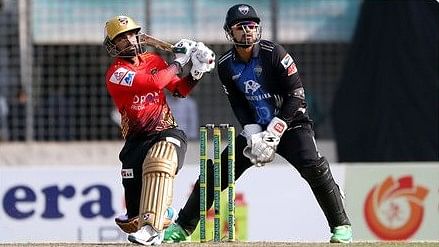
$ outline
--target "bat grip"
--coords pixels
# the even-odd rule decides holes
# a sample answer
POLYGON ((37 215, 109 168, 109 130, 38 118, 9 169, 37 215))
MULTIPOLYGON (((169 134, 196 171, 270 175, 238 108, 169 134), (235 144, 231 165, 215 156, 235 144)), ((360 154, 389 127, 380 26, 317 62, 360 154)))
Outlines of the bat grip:
POLYGON ((186 47, 178 47, 172 46, 171 48, 174 53, 181 53, 185 54, 187 51, 186 47))

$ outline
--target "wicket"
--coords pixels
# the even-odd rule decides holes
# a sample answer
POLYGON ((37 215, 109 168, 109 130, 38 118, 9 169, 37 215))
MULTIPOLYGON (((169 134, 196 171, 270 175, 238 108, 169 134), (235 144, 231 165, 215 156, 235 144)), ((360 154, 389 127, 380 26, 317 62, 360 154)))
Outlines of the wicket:
POLYGON ((200 127, 200 175, 199 179, 200 183, 200 242, 206 242, 206 222, 207 210, 206 206, 207 184, 207 161, 208 157, 207 152, 207 148, 208 130, 213 130, 213 144, 214 160, 213 164, 214 168, 214 209, 215 213, 214 222, 214 242, 221 242, 221 236, 220 217, 221 215, 220 210, 221 178, 221 130, 227 129, 228 159, 228 209, 227 213, 228 231, 228 241, 235 241, 235 128, 228 124, 221 124, 217 125, 213 124, 207 124, 204 126, 200 127))

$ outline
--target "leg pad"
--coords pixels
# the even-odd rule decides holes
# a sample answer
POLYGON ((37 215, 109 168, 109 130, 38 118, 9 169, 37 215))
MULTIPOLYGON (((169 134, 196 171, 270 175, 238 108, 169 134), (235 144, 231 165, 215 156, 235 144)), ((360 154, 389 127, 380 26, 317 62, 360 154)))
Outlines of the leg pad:
POLYGON ((327 219, 329 225, 332 231, 336 226, 346 225, 350 225, 350 222, 345 211, 340 190, 333 178, 328 162, 323 156, 314 164, 300 169, 299 171, 301 175, 309 184, 315 196, 327 219))
POLYGON ((160 231, 164 229, 166 209, 172 204, 173 190, 173 184, 178 164, 177 152, 174 144, 164 141, 160 141, 151 147, 147 154, 146 158, 143 164, 142 190, 139 211, 139 221, 138 228, 141 228, 143 225, 148 224, 152 226, 155 230, 160 231))

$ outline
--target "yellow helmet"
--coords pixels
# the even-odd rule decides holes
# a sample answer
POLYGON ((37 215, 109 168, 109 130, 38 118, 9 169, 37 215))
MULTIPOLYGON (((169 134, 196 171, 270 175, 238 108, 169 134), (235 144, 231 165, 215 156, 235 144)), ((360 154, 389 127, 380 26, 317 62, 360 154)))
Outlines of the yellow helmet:
POLYGON ((116 16, 107 21, 105 27, 105 32, 106 38, 110 39, 108 40, 113 40, 116 36, 122 33, 133 30, 139 30, 142 28, 138 25, 137 25, 133 19, 129 17, 125 16, 116 16))
POLYGON ((129 17, 125 16, 117 16, 110 19, 106 22, 105 29, 105 38, 103 44, 107 51, 110 56, 115 57, 117 56, 122 57, 132 57, 139 53, 143 53, 146 49, 143 44, 139 42, 140 38, 139 38, 142 34, 140 31, 141 27, 135 23, 133 19, 129 17), (137 42, 128 45, 123 48, 120 47, 118 48, 115 43, 112 42, 118 35, 129 31, 135 31, 138 33, 136 37, 137 42))

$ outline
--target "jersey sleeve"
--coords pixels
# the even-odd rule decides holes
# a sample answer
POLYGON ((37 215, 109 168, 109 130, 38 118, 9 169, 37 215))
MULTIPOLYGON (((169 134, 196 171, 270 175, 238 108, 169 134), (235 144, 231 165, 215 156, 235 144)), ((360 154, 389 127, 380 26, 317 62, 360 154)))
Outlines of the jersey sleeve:
POLYGON ((180 97, 186 97, 198 83, 198 81, 193 79, 191 75, 188 75, 188 76, 181 78, 177 76, 175 76, 167 86, 166 88, 175 96, 180 97))
POLYGON ((297 118, 301 118, 305 111, 306 107, 304 90, 297 68, 294 58, 280 45, 276 45, 272 60, 273 62, 273 67, 279 77, 278 79, 279 81, 280 92, 284 99, 278 115, 278 117, 282 119, 289 125, 297 118))
POLYGON ((232 109, 236 117, 241 125, 243 126, 247 124, 255 123, 253 114, 250 108, 249 102, 245 99, 244 94, 240 93, 239 92, 232 79, 232 75, 227 67, 227 61, 223 61, 225 62, 218 64, 218 71, 219 77, 223 87, 224 91, 227 96, 232 109))

